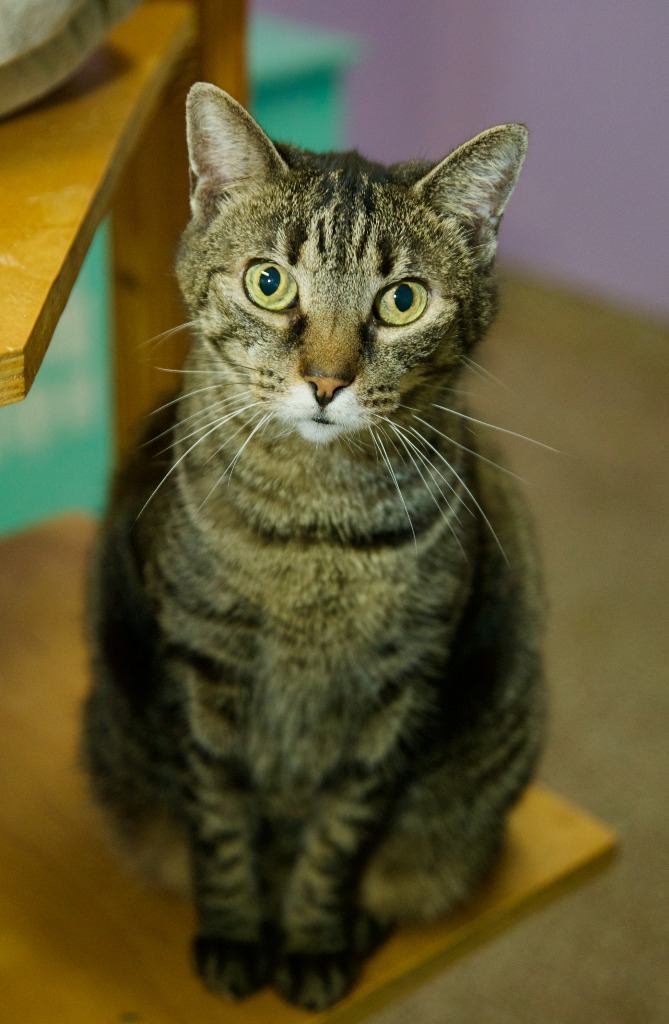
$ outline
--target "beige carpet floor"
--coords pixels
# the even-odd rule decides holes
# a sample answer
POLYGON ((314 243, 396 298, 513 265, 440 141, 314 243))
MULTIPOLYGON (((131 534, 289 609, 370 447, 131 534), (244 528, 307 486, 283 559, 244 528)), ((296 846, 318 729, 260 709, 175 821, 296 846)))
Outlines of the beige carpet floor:
POLYGON ((664 1024, 669 1017, 669 329, 521 277, 505 276, 501 315, 477 360, 504 383, 497 384, 479 372, 469 382, 480 416, 561 449, 559 455, 506 436, 504 445, 514 468, 524 477, 542 541, 551 612, 546 654, 552 706, 550 734, 541 771, 543 780, 614 826, 621 838, 620 856, 609 871, 457 964, 414 995, 374 1018, 372 1024, 664 1024))

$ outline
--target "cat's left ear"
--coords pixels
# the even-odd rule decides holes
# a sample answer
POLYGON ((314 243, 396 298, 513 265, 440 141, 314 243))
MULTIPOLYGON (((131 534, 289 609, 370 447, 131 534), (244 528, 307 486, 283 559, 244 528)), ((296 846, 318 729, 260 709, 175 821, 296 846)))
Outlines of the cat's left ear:
POLYGON ((482 261, 487 262, 494 257, 497 232, 506 204, 517 182, 527 149, 528 131, 522 124, 505 124, 485 131, 460 147, 438 164, 414 186, 419 195, 443 216, 454 216, 463 221, 472 233, 472 240, 482 261))
POLYGON ((187 100, 187 132, 191 185, 191 208, 193 216, 206 222, 217 212, 222 196, 233 187, 247 183, 262 181, 284 174, 288 168, 273 143, 243 107, 225 92, 212 84, 200 82, 191 87, 187 100))

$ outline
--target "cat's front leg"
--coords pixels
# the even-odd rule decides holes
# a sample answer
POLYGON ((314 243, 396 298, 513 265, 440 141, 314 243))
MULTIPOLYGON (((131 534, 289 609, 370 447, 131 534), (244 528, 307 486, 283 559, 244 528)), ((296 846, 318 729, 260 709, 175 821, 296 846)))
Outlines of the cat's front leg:
POLYGON ((305 826, 302 848, 290 878, 283 904, 281 952, 274 971, 274 979, 279 992, 289 1001, 311 1010, 322 1010, 343 997, 355 982, 364 959, 383 938, 384 932, 379 923, 362 913, 355 905, 357 882, 366 853, 373 843, 390 800, 377 780, 349 778, 335 790, 323 794, 314 817, 305 826))
POLYGON ((257 866, 257 840, 260 827, 253 792, 245 783, 240 773, 193 743, 190 756, 192 784, 188 802, 191 827, 191 848, 194 894, 199 928, 194 943, 194 961, 197 972, 207 988, 231 999, 240 999, 259 988, 268 980, 271 968, 257 866))
POLYGON ((258 840, 261 824, 258 802, 248 768, 240 752, 240 720, 245 697, 243 682, 230 667, 222 664, 212 656, 192 652, 189 647, 181 645, 171 649, 173 671, 179 674, 185 696, 187 727, 184 733, 182 753, 185 767, 184 796, 189 825, 193 893, 197 918, 197 929, 193 949, 194 966, 206 987, 230 999, 241 999, 267 982, 271 969, 258 860, 258 840))

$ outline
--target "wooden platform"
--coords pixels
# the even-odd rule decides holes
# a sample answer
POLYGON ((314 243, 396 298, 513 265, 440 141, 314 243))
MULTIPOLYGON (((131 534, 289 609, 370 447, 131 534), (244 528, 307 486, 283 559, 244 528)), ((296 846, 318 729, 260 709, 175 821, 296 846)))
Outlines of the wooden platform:
POLYGON ((68 82, 50 98, 0 123, 0 195, 3 201, 0 228, 0 405, 22 399, 30 388, 98 223, 106 215, 118 180, 151 114, 172 83, 180 65, 192 54, 195 41, 195 11, 188 4, 159 0, 142 6, 110 33, 109 39, 68 82))
POLYGON ((240 1005, 230 1006, 207 993, 190 971, 188 953, 193 920, 188 902, 143 888, 124 874, 109 850, 77 764, 78 713, 87 678, 86 655, 81 635, 82 583, 85 559, 95 528, 88 519, 72 516, 0 543, 0 961, 1 1019, 24 1024, 116 1024, 123 1021, 153 1024, 292 1024, 303 1021, 357 1022, 446 965, 451 960, 608 863, 616 842, 606 827, 542 787, 534 786, 512 816, 507 853, 493 880, 468 911, 432 927, 405 929, 394 936, 372 959, 359 986, 348 999, 324 1014, 312 1015, 287 1006, 269 989, 240 1005))

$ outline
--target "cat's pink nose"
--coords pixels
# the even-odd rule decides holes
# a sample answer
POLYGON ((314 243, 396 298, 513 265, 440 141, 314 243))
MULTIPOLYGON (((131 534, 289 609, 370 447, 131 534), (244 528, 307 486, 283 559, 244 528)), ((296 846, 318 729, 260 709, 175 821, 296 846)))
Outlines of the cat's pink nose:
POLYGON ((312 386, 316 400, 321 407, 324 407, 331 402, 337 392, 346 387, 352 382, 353 377, 339 377, 322 375, 315 371, 311 373, 307 372, 303 374, 303 379, 312 386))

